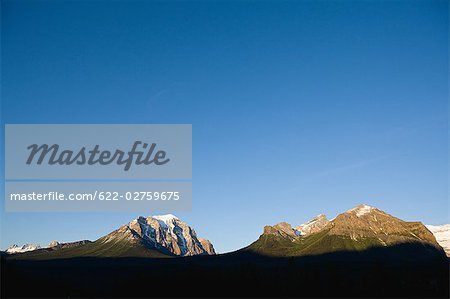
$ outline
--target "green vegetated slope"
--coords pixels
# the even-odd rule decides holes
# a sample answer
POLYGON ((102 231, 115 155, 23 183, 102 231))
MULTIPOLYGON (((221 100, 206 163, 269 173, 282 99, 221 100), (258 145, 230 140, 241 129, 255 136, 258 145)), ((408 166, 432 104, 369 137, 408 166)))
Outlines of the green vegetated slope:
POLYGON ((39 250, 20 254, 12 256, 9 258, 18 259, 35 259, 37 260, 52 259, 71 258, 76 257, 147 257, 158 258, 169 257, 169 255, 164 254, 158 250, 149 248, 139 242, 135 242, 123 240, 106 242, 103 238, 93 242, 75 247, 56 250, 39 250))
POLYGON ((269 256, 278 256, 282 257, 295 256, 314 255, 340 251, 359 251, 380 245, 379 240, 372 238, 363 238, 356 241, 344 236, 328 235, 329 230, 324 230, 317 233, 304 237, 300 237, 294 240, 277 236, 269 235, 263 235, 255 242, 246 248, 246 250, 269 256))

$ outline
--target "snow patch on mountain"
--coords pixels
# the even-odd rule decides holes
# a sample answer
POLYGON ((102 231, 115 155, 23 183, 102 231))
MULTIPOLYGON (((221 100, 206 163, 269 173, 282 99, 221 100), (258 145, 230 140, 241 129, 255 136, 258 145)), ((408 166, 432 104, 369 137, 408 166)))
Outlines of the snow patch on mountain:
POLYGON ((356 213, 356 216, 360 217, 365 215, 375 210, 375 208, 364 204, 362 204, 348 211, 356 213))
POLYGON ((6 249, 6 253, 10 254, 21 253, 31 251, 32 251, 42 248, 38 245, 32 244, 27 244, 20 246, 19 246, 15 244, 6 249))
POLYGON ((167 215, 162 215, 152 216, 152 218, 159 220, 160 220, 166 223, 170 223, 174 221, 174 220, 178 220, 180 219, 171 214, 165 214, 167 215))
POLYGON ((150 217, 158 221, 161 226, 162 227, 166 228, 173 232, 175 226, 177 221, 180 221, 177 217, 171 214, 166 214, 168 215, 162 215, 152 216, 150 217))
POLYGON ((432 232, 440 246, 443 248, 447 255, 448 256, 450 257, 450 224, 447 224, 438 226, 434 225, 426 225, 427 228, 432 232))
POLYGON ((320 231, 323 228, 329 223, 329 221, 324 214, 319 214, 319 215, 315 217, 311 220, 306 223, 300 225, 296 227, 296 231, 297 231, 299 235, 303 236, 320 231))

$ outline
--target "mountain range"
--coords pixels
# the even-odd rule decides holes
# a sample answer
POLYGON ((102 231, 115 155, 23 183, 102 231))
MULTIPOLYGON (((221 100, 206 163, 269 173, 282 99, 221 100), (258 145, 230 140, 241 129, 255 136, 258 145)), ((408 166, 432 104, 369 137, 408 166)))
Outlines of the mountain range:
POLYGON ((390 215, 376 208, 366 205, 360 205, 339 215, 330 221, 322 213, 310 221, 295 228, 284 221, 273 226, 266 226, 259 239, 243 250, 270 256, 299 256, 319 254, 340 251, 360 251, 375 247, 386 247, 401 244, 414 243, 432 246, 438 250, 443 251, 435 236, 426 226, 419 222, 407 222, 390 215))
MULTIPOLYGON (((366 205, 360 205, 341 214, 330 220, 322 213, 306 223, 293 227, 288 222, 282 222, 272 226, 265 226, 262 235, 254 242, 241 251, 251 251, 270 256, 298 256, 331 252, 342 250, 363 250, 373 247, 383 247, 406 243, 417 243, 430 245, 439 250, 445 250, 446 254, 450 257, 450 225, 437 226, 425 225, 419 222, 407 222, 390 215, 376 208, 366 205)), ((6 250, 7 254, 27 253, 27 257, 33 256, 42 258, 88 256, 101 256, 105 257, 124 256, 160 257, 206 255, 212 255, 216 254, 211 242, 198 236, 193 228, 172 214, 158 216, 140 217, 135 219, 93 242, 86 240, 66 243, 52 242, 46 248, 42 248, 38 245, 27 244, 23 246, 13 245, 6 250)))
POLYGON ((79 297, 237 297, 426 297, 449 298, 449 260, 442 247, 448 248, 449 225, 428 227, 419 222, 404 221, 369 205, 360 205, 329 220, 323 213, 302 225, 292 226, 286 222, 265 226, 258 239, 246 247, 231 253, 217 254, 211 242, 198 236, 193 228, 173 215, 139 217, 94 241, 87 240, 65 243, 54 241, 47 247, 24 246, 31 251, 19 253, 22 249, 16 246, 6 254, 1 255, 2 297, 79 297))

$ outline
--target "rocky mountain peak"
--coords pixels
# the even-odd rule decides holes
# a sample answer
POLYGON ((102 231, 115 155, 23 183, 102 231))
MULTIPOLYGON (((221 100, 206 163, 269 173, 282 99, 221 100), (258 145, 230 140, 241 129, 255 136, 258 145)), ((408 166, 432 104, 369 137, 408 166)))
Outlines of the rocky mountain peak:
POLYGON ((87 240, 83 240, 71 242, 61 242, 54 240, 56 241, 52 241, 47 247, 49 249, 53 250, 57 250, 67 248, 76 247, 84 244, 91 243, 91 241, 87 240))
POLYGON ((51 242, 50 242, 48 246, 46 247, 50 248, 55 247, 61 244, 57 241, 55 240, 51 242))
POLYGON ((410 222, 401 220, 378 209, 367 205, 358 205, 358 206, 346 212, 339 215, 331 221, 329 234, 332 235, 349 237, 353 240, 360 241, 371 239, 376 240, 383 246, 405 243, 413 241, 416 242, 432 244, 439 247, 433 234, 420 222, 410 222))
POLYGON ((199 238, 193 228, 172 214, 151 216, 146 218, 141 216, 127 224, 124 225, 117 230, 102 238, 104 242, 114 242, 123 241, 140 243, 147 247, 180 256, 186 256, 208 254, 215 254, 214 248, 208 240, 199 238))
POLYGON ((292 227, 289 223, 285 222, 281 222, 273 226, 266 226, 265 225, 263 234, 270 235, 272 235, 280 237, 286 237, 292 239, 296 238, 299 235, 297 231, 294 229, 292 227))
POLYGON ((327 218, 324 214, 319 214, 311 220, 306 223, 300 225, 296 227, 296 230, 303 236, 318 232, 328 225, 330 221, 327 218))

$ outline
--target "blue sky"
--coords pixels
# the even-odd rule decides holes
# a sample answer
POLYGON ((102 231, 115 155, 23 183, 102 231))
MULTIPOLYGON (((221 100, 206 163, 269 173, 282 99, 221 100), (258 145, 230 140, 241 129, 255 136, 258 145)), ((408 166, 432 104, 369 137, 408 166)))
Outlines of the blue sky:
MULTIPOLYGON (((449 223, 448 180, 448 26, 448 1, 425 1, 135 1, 2 1, 2 126, 6 123, 185 123, 193 124, 193 212, 175 213, 195 228, 198 234, 211 240, 219 252, 234 250, 249 244, 259 236, 264 225, 285 221, 297 225, 322 212, 330 218, 361 203, 372 205, 405 220, 418 220, 428 224, 449 223)), ((156 214, 157 210, 138 213, 7 213, 1 207, 1 247, 29 242, 45 245, 52 240, 68 241, 98 238, 139 215, 156 214)))

